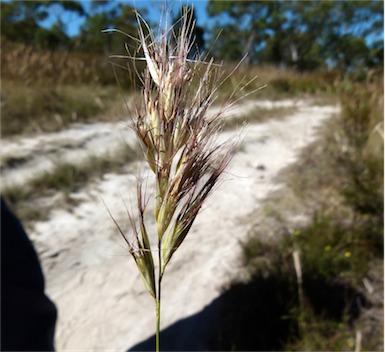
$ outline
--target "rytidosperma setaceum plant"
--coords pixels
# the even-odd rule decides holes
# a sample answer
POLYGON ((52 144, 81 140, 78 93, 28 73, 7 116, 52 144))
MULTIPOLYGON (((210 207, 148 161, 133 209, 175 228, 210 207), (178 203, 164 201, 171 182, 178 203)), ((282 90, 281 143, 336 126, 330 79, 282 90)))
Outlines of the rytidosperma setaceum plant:
POLYGON ((184 13, 178 25, 178 30, 174 27, 164 31, 157 37, 138 13, 137 15, 139 27, 137 41, 144 56, 140 59, 129 52, 125 58, 132 60, 145 60, 146 66, 144 74, 139 76, 142 83, 142 102, 131 115, 131 125, 136 134, 147 162, 155 177, 155 219, 157 226, 157 248, 152 248, 145 222, 145 216, 147 201, 140 181, 137 190, 138 221, 129 213, 134 236, 131 240, 114 220, 139 270, 148 291, 154 299, 156 308, 156 352, 160 349, 159 341, 160 323, 161 287, 166 268, 172 257, 188 234, 203 204, 214 189, 231 159, 236 145, 236 141, 227 141, 219 143, 217 138, 222 126, 222 115, 225 108, 220 109, 217 113, 209 115, 209 110, 215 99, 219 87, 226 77, 220 67, 211 61, 201 60, 197 57, 190 59, 189 54, 194 45, 192 36, 194 25, 188 12, 184 13))

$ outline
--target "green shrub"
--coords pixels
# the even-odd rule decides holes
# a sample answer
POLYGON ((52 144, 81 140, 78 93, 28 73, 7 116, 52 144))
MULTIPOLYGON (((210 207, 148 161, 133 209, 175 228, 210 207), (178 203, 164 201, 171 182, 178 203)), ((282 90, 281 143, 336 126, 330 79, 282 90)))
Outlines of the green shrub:
POLYGON ((368 251, 363 244, 362 233, 355 227, 345 224, 339 219, 334 219, 331 215, 321 214, 315 214, 309 226, 294 231, 292 236, 286 240, 287 245, 300 250, 303 266, 303 270, 310 276, 321 277, 332 280, 339 278, 351 279, 354 280, 357 275, 362 276, 368 270, 368 261, 370 258, 368 251))

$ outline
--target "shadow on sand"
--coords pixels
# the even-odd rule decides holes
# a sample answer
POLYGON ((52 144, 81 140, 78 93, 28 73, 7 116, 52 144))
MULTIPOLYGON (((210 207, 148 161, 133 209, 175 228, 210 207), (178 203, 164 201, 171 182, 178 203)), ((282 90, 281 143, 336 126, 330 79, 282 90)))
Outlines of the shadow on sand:
MULTIPOLYGON (((200 312, 187 318, 181 320, 161 331, 161 351, 218 351, 231 350, 254 351, 265 351, 282 350, 287 342, 298 336, 297 317, 292 307, 298 307, 296 284, 292 278, 281 276, 256 277, 247 283, 234 283, 200 312)), ((349 286, 339 283, 332 283, 317 279, 307 278, 304 282, 304 289, 308 303, 316 314, 337 321, 341 321, 347 316, 351 323, 359 316, 359 307, 366 305, 365 298, 349 286)), ((130 348, 129 351, 155 351, 155 336, 153 336, 130 348)))

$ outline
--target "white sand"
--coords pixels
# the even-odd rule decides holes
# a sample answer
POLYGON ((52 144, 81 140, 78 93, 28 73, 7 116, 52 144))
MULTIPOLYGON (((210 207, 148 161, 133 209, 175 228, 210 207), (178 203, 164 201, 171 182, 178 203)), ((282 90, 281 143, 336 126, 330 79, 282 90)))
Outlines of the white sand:
MULTIPOLYGON (((58 306, 59 318, 56 331, 56 350, 110 350, 123 351, 155 333, 154 302, 146 291, 131 257, 127 253, 119 236, 100 198, 102 197, 117 220, 128 230, 128 221, 122 197, 128 205, 131 199, 135 200, 134 191, 136 184, 135 174, 122 175, 108 174, 102 179, 87 186, 81 194, 76 194, 81 203, 69 210, 52 210, 47 221, 36 223, 30 235, 39 251, 46 278, 47 293, 58 306)), ((221 287, 231 278, 239 275, 240 240, 245 239, 251 224, 244 221, 247 215, 257 208, 270 191, 278 188, 276 177, 283 168, 295 161, 299 150, 314 139, 316 126, 339 110, 333 106, 311 106, 303 103, 297 104, 298 112, 287 118, 248 126, 240 149, 234 158, 225 180, 206 203, 187 238, 170 263, 163 282, 162 328, 198 312, 221 294, 221 287)), ((98 124, 93 133, 110 128, 109 124, 98 124)), ((123 133, 114 126, 112 130, 118 138, 123 133)), ((229 137, 235 133, 226 132, 229 137)), ((84 138, 90 135, 84 132, 84 138)))

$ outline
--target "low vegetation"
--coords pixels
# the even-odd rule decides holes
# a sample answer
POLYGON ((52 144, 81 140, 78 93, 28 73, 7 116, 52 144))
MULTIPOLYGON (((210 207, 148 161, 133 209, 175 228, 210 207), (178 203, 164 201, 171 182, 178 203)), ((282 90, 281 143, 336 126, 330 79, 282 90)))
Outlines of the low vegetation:
POLYGON ((120 117, 123 109, 122 99, 118 89, 110 87, 105 87, 95 86, 91 89, 88 85, 68 86, 55 86, 51 84, 47 84, 28 86, 16 83, 3 82, 2 87, 2 137, 24 134, 33 134, 56 131, 66 128, 72 123, 84 122, 83 123, 101 120, 115 120, 120 117))
MULTIPOLYGON (((263 87, 263 89, 259 90, 257 95, 250 95, 251 100, 256 96, 260 99, 266 98, 271 99, 294 98, 299 99, 302 97, 329 97, 335 95, 338 87, 343 79, 340 71, 326 70, 300 72, 290 68, 280 69, 276 66, 266 65, 249 65, 245 64, 240 67, 233 76, 228 79, 220 89, 221 99, 223 99, 227 96, 235 91, 235 97, 242 97, 259 88, 263 87), (242 90, 236 89, 242 79, 246 82, 253 80, 252 83, 242 90)), ((233 65, 228 65, 227 69, 229 72, 233 69, 233 65)))
MULTIPOLYGON (((96 54, 44 51, 22 44, 10 43, 3 40, 1 44, 3 49, 1 57, 2 72, 1 99, 2 122, 1 133, 3 137, 21 134, 34 134, 59 130, 67 127, 72 123, 78 122, 109 121, 120 118, 126 113, 121 94, 128 96, 134 94, 131 88, 135 81, 128 79, 120 79, 118 87, 115 74, 106 55, 96 54)), ((115 71, 119 77, 124 77, 125 70, 117 67, 115 71)))
POLYGON ((320 140, 303 151, 300 163, 285 171, 286 188, 273 194, 266 204, 265 208, 254 215, 258 222, 250 232, 249 239, 243 245, 243 259, 248 277, 247 281, 235 282, 226 288, 237 302, 244 302, 242 306, 247 306, 247 313, 238 306, 224 304, 223 337, 221 349, 245 350, 377 350, 383 346, 383 283, 382 279, 383 265, 383 85, 381 79, 360 84, 347 84, 341 91, 342 113, 326 124, 321 133, 320 140))
MULTIPOLYGON (((101 55, 88 55, 84 53, 63 53, 40 50, 25 45, 6 42, 1 45, 6 48, 1 56, 2 70, 1 102, 2 118, 1 132, 3 137, 24 134, 34 134, 59 130, 67 127, 72 123, 119 119, 126 114, 122 101, 122 94, 129 96, 136 93, 131 89, 135 83, 135 76, 128 80, 126 71, 118 67, 116 72, 120 87, 117 85, 114 71, 108 63, 108 57, 101 55)), ((263 86, 267 86, 258 92, 258 98, 280 99, 289 97, 314 96, 329 98, 342 80, 338 72, 314 72, 300 73, 293 70, 280 70, 272 66, 249 66, 245 65, 223 83, 218 92, 217 103, 224 102, 235 92, 235 99, 248 94, 251 100, 257 96, 251 93, 263 86), (244 89, 240 90, 238 86, 241 81, 245 83, 252 80, 263 71, 263 79, 256 79, 244 89)), ((233 70, 232 64, 224 67, 225 75, 233 70)), ((262 115, 267 118, 271 115, 262 111, 262 115)), ((199 71, 196 82, 199 84, 199 71)))
POLYGON ((39 212, 35 204, 36 199, 57 195, 61 196, 61 204, 71 202, 70 194, 83 187, 93 180, 100 178, 108 172, 113 172, 117 173, 123 170, 133 161, 137 159, 138 152, 132 149, 128 145, 124 145, 115 151, 99 156, 91 156, 80 163, 74 164, 67 162, 58 162, 53 169, 38 175, 27 183, 20 185, 16 185, 3 188, 2 195, 24 223, 27 224, 34 220, 41 219, 45 217, 47 209, 42 206, 39 212))
MULTIPOLYGON (((1 42, 2 51, 1 58, 2 71, 1 73, 3 81, 12 82, 22 82, 27 86, 32 86, 50 83, 54 85, 83 85, 116 86, 116 81, 114 72, 110 67, 108 55, 82 52, 42 50, 30 45, 11 42, 2 37, 1 42)), ((129 82, 125 82, 127 87, 129 82)))
POLYGON ((223 127, 223 130, 228 130, 240 128, 248 123, 261 123, 269 119, 282 119, 295 113, 297 109, 294 107, 274 107, 269 109, 267 108, 253 107, 253 108, 245 112, 227 119, 226 120, 223 127))

